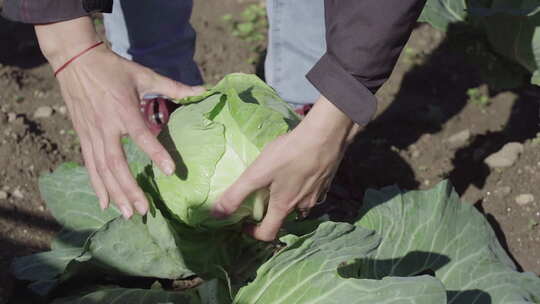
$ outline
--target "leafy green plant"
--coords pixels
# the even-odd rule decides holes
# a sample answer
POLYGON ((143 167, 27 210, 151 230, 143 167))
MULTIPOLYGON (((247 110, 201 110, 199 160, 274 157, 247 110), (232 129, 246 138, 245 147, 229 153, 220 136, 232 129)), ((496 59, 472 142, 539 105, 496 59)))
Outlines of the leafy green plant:
POLYGON ((263 52, 266 46, 266 38, 268 27, 268 22, 266 16, 266 7, 262 4, 251 4, 241 13, 240 18, 234 18, 231 14, 223 15, 222 20, 228 24, 231 29, 233 35, 245 41, 249 44, 250 51, 256 53, 248 59, 248 63, 256 63, 256 55, 257 55, 263 52))
MULTIPOLYGON (((403 192, 396 187, 367 191, 357 220, 350 224, 318 220, 308 227, 303 223, 292 221, 286 224, 287 234, 281 238, 279 246, 255 241, 243 235, 239 223, 232 221, 226 226, 205 218, 194 227, 192 219, 174 211, 164 192, 176 190, 160 186, 149 159, 130 141, 125 141, 124 148, 132 172, 152 203, 148 215, 124 220, 114 205, 101 212, 85 168, 73 163, 62 164, 57 170, 40 178, 40 190, 49 210, 64 228, 52 242, 50 251, 16 259, 11 268, 18 279, 31 282, 29 288, 57 303, 173 303, 177 304, 326 303, 407 303, 418 304, 457 303, 538 303, 540 299, 540 278, 531 273, 520 273, 498 242, 493 231, 484 217, 469 204, 463 204, 448 182, 442 182, 430 190, 403 192), (193 280, 194 276, 202 278, 205 283, 187 290, 176 290, 177 282, 193 280)), ((195 132, 204 143, 228 141, 227 135, 215 136, 196 133, 200 130, 213 130, 218 123, 228 126, 224 117, 220 123, 218 115, 226 115, 242 130, 259 128, 257 107, 264 107, 263 112, 270 122, 277 114, 284 122, 291 114, 274 93, 260 81, 249 76, 236 74, 228 77, 205 95, 179 101, 188 104, 173 115, 187 119, 182 110, 191 113, 194 121, 203 121, 199 129, 190 127, 192 121, 185 121, 186 131, 171 128, 168 132, 195 132)), ((186 165, 188 175, 197 171, 190 164, 197 161, 207 168, 207 159, 198 142, 186 139, 183 144, 201 152, 201 158, 189 158, 190 151, 178 149, 177 166, 186 165)), ((204 197, 220 188, 210 181, 211 190, 201 196, 201 205, 205 204, 204 197)), ((242 216, 237 219, 243 221, 251 217, 251 211, 242 216)), ((248 136, 241 132, 244 142, 248 136)), ((226 161, 237 165, 234 159, 226 161)))
POLYGON ((229 225, 237 222, 246 217, 256 220, 261 220, 267 202, 268 189, 261 189, 248 197, 240 209, 232 216, 225 220, 218 220, 210 215, 210 209, 220 193, 230 186, 255 159, 267 143, 290 130, 299 121, 298 117, 264 82, 253 76, 238 74, 231 74, 203 96, 179 102, 188 104, 173 113, 167 127, 159 137, 175 160, 182 164, 174 176, 166 176, 156 167, 153 172, 156 186, 171 213, 187 224, 196 227, 216 227, 229 225))
POLYGON ((468 97, 468 102, 482 107, 488 106, 491 102, 491 101, 488 95, 479 88, 469 88, 466 93, 468 97))
POLYGON ((532 76, 530 80, 532 84, 540 85, 540 5, 539 1, 519 0, 512 1, 500 0, 472 0, 468 1, 462 0, 457 1, 451 0, 428 0, 419 20, 427 22, 441 31, 448 31, 453 24, 467 23, 471 31, 479 33, 489 44, 489 48, 481 47, 483 53, 494 51, 505 59, 498 60, 491 54, 479 57, 479 64, 490 69, 492 73, 483 73, 490 78, 499 77, 493 81, 503 88, 514 87, 522 84, 517 80, 521 80, 520 72, 513 68, 504 67, 505 60, 509 60, 526 69, 532 76))

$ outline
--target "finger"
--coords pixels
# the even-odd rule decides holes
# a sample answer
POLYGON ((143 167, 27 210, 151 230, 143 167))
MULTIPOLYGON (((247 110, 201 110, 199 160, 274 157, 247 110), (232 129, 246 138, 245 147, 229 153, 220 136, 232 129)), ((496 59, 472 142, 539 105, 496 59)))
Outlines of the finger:
POLYGON ((104 184, 106 185, 109 196, 116 205, 120 210, 124 218, 127 219, 131 217, 133 213, 133 210, 126 196, 122 191, 120 186, 110 171, 107 161, 105 157, 104 148, 101 139, 93 135, 93 146, 95 149, 95 158, 97 171, 101 178, 104 184))
POLYGON ((129 135, 137 145, 139 147, 145 152, 160 169, 165 175, 172 175, 175 170, 175 164, 170 155, 148 128, 143 119, 140 112, 135 108, 131 109, 126 109, 125 116, 125 121, 129 117, 129 123, 126 123, 125 126, 129 135))
POLYGON ((270 202, 268 210, 266 215, 263 220, 258 226, 255 225, 246 227, 246 232, 256 239, 268 242, 273 241, 276 237, 285 219, 291 210, 284 206, 284 204, 280 204, 276 202, 270 202))
POLYGON ((84 162, 89 174, 92 186, 99 200, 99 204, 102 210, 107 208, 109 200, 107 191, 105 186, 99 174, 98 174, 94 158, 94 152, 90 140, 85 136, 81 136, 81 148, 84 160, 84 162))
POLYGON ((203 94, 206 90, 203 86, 191 86, 178 82, 166 77, 156 74, 155 76, 153 85, 151 89, 154 91, 172 98, 179 99, 191 96, 195 96, 203 94))
POLYGON ((252 165, 224 192, 213 206, 211 211, 211 215, 217 218, 224 218, 229 216, 235 212, 242 204, 245 199, 253 192, 267 186, 271 182, 264 179, 259 178, 258 175, 253 174, 254 166, 252 165))
POLYGON ((148 207, 148 203, 144 194, 136 182, 131 173, 124 154, 120 141, 120 136, 107 136, 103 133, 104 142, 106 149, 104 153, 109 170, 117 182, 128 201, 128 203, 135 207, 138 213, 142 215, 146 214, 148 207))

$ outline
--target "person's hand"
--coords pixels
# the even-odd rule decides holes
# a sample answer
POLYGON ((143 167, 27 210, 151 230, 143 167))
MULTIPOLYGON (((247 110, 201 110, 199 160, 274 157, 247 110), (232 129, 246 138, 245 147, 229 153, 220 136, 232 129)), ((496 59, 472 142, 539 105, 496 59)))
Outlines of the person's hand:
MULTIPOLYGON (((205 90, 201 87, 190 87, 158 75, 149 69, 117 56, 105 46, 101 45, 80 57, 57 75, 63 97, 68 109, 75 129, 79 137, 84 161, 89 173, 92 185, 103 209, 107 207, 110 199, 116 204, 125 218, 130 218, 135 210, 144 215, 148 209, 147 199, 131 174, 121 144, 121 138, 127 135, 156 163, 165 174, 172 174, 176 167, 170 156, 149 129, 139 109, 140 99, 147 93, 158 93, 174 98, 181 98, 200 94, 205 90)), ((63 51, 50 52, 50 56, 43 50, 55 70, 63 63, 74 53, 68 47, 63 51)), ((51 41, 41 42, 53 33, 59 34, 63 29, 36 29, 42 48, 51 41)), ((84 42, 79 44, 89 46, 98 39, 87 37, 90 43, 84 42)), ((82 31, 88 30, 86 23, 91 22, 81 18, 83 25, 82 31)))
POLYGON ((302 213, 307 213, 326 192, 339 165, 348 144, 359 129, 349 118, 322 96, 301 123, 291 132, 280 137, 267 145, 259 156, 238 179, 235 183, 222 194, 213 208, 212 214, 217 217, 227 217, 236 211, 248 195, 258 189, 268 187, 270 191, 269 203, 265 217, 259 225, 247 227, 246 231, 255 238, 264 241, 273 241, 288 214, 297 209, 302 213))

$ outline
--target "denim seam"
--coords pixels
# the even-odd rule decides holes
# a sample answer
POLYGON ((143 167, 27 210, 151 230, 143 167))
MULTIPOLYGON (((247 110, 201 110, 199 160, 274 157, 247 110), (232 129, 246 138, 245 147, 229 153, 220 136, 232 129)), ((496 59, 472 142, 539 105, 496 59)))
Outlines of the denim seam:
POLYGON ((273 60, 274 78, 272 82, 275 87, 277 87, 281 81, 282 77, 281 78, 282 69, 281 65, 282 61, 281 50, 282 52, 282 44, 275 41, 281 41, 281 39, 275 37, 279 37, 281 33, 282 14, 282 10, 285 5, 279 0, 274 1, 273 15, 272 17, 274 21, 272 33, 274 37, 272 42, 273 48, 273 60))

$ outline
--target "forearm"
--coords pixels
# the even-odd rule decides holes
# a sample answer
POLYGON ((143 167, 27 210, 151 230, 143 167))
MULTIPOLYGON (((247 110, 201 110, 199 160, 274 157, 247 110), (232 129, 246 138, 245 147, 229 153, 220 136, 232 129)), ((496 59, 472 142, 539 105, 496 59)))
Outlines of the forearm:
POLYGON ((82 17, 66 21, 42 25, 36 25, 35 29, 41 50, 53 68, 56 69, 77 54, 99 40, 90 17, 82 17))
POLYGON ((320 141, 322 145, 327 144, 338 144, 347 147, 353 140, 356 135, 361 129, 359 125, 355 123, 344 113, 325 97, 321 95, 308 115, 303 122, 303 126, 307 129, 311 131, 310 134, 315 134, 316 139, 320 141))

